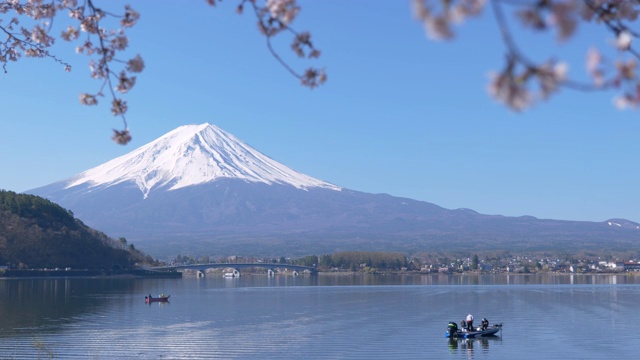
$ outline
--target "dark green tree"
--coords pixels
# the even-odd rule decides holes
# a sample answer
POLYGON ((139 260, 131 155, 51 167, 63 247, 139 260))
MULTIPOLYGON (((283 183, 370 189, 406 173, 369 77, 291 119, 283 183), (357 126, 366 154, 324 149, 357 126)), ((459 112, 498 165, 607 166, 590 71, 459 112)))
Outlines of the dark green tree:
POLYGON ((104 234, 88 227, 72 216, 70 212, 44 198, 7 191, 0 191, 0 259, 5 263, 10 263, 22 268, 66 268, 64 267, 95 269, 125 269, 133 267, 135 263, 146 263, 146 257, 138 251, 123 251, 118 243, 104 234))
POLYGON ((318 266, 318 257, 314 255, 311 255, 297 260, 296 263, 299 265, 303 266, 314 267, 318 266))
POLYGON ((319 261, 319 266, 322 267, 326 268, 330 268, 335 266, 332 256, 327 254, 323 254, 325 255, 321 255, 319 261))
POLYGON ((472 258, 471 265, 471 269, 476 270, 478 269, 479 262, 478 255, 476 254, 474 254, 472 258))

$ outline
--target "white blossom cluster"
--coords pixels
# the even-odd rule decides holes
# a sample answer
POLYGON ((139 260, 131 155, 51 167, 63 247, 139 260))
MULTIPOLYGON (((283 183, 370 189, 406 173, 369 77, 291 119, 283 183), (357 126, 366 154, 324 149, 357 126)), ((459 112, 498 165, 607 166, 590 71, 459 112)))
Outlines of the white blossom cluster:
MULTIPOLYGON (((489 0, 507 50, 506 65, 501 72, 492 75, 488 89, 490 95, 513 110, 520 111, 526 109, 540 100, 546 99, 562 86, 580 90, 605 89, 617 89, 621 94, 614 99, 614 104, 619 108, 637 108, 640 104, 640 79, 636 70, 640 56, 633 46, 633 42, 640 34, 631 28, 631 24, 637 20, 640 13, 640 1, 632 0, 489 0), (554 31, 559 42, 567 41, 575 34, 580 22, 597 24, 614 37, 611 50, 617 58, 613 61, 607 60, 597 48, 587 49, 586 66, 589 82, 579 82, 568 78, 567 73, 568 65, 560 61, 550 60, 540 63, 535 63, 528 59, 512 35, 502 10, 505 5, 516 8, 514 16, 525 28, 537 31, 554 31)), ((449 40, 454 38, 453 26, 481 13, 485 5, 484 0, 413 0, 413 9, 415 17, 424 24, 427 34, 431 38, 441 40, 449 40)))
POLYGON ((98 105, 98 97, 103 97, 106 86, 111 97, 111 111, 113 115, 121 117, 124 124, 124 130, 114 130, 113 140, 120 144, 127 144, 131 139, 125 117, 127 103, 118 95, 128 92, 135 85, 136 77, 131 74, 139 73, 145 68, 142 58, 138 55, 129 60, 118 59, 118 53, 124 51, 128 46, 128 39, 124 30, 135 25, 139 18, 139 14, 129 6, 126 6, 122 15, 108 13, 95 6, 92 0, 84 0, 81 5, 77 0, 11 0, 0 2, 0 33, 4 34, 4 40, 0 40, 0 61, 5 72, 7 71, 7 62, 19 60, 22 56, 31 57, 50 58, 64 65, 66 71, 71 71, 71 66, 50 53, 49 49, 55 42, 55 38, 50 34, 54 18, 61 13, 67 13, 71 23, 59 36, 66 41, 74 41, 83 38, 82 44, 76 47, 76 52, 85 54, 91 57, 89 64, 92 78, 101 80, 101 86, 97 92, 80 94, 79 99, 83 105, 98 105), (102 25, 109 17, 119 20, 115 29, 108 29, 102 25), (34 24, 31 29, 21 25, 21 19, 34 24), (115 71, 114 62, 123 69, 115 71))

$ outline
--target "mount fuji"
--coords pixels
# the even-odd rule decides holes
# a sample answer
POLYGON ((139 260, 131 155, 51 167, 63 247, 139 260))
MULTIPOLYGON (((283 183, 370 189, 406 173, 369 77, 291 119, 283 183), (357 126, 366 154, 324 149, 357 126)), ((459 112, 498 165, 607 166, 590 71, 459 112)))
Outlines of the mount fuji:
POLYGON ((449 210, 427 202, 381 194, 371 194, 347 189, 300 173, 270 158, 214 125, 203 124, 182 126, 129 153, 71 177, 27 192, 47 198, 70 210, 86 224, 113 237, 124 237, 153 255, 173 255, 181 253, 263 255, 329 253, 337 250, 438 251, 448 249, 463 249, 467 250, 576 248, 585 249, 605 248, 615 250, 636 246, 640 240, 640 225, 626 220, 615 219, 603 222, 581 222, 480 214, 468 209, 449 210))
POLYGON ((211 182, 221 178, 236 179, 257 183, 290 185, 298 189, 325 188, 339 191, 341 188, 299 173, 271 159, 242 142, 232 135, 215 126, 206 123, 201 125, 187 125, 179 127, 158 139, 129 153, 59 183, 66 189, 78 187, 93 191, 128 182, 135 183, 145 199, 153 189, 169 191, 211 182))

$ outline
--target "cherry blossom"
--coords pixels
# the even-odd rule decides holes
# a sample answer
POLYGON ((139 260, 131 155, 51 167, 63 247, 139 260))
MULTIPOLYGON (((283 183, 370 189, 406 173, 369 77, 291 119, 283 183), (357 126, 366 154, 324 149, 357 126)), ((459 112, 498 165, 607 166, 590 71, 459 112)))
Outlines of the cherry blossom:
POLYGON ((575 32, 577 28, 577 11, 579 4, 575 1, 569 0, 567 1, 559 2, 554 2, 550 7, 549 23, 553 26, 557 28, 557 37, 558 41, 564 41, 569 39, 575 32))
MULTIPOLYGON (((507 66, 500 72, 492 75, 487 90, 492 97, 515 111, 521 111, 552 96, 562 87, 580 90, 618 90, 623 94, 616 97, 614 103, 619 108, 636 108, 640 103, 640 78, 635 70, 640 54, 633 47, 633 40, 640 35, 630 27, 640 13, 640 2, 628 0, 534 0, 530 2, 507 0, 489 0, 507 55, 507 66), (539 32, 555 31, 557 42, 566 43, 575 35, 581 21, 592 23, 616 37, 609 50, 618 60, 605 62, 600 49, 590 48, 587 52, 586 72, 591 81, 585 83, 568 77, 568 64, 557 59, 541 63, 534 62, 526 54, 526 47, 516 39, 504 12, 506 8, 514 10, 513 15, 524 28, 539 32)), ((424 24, 428 37, 440 40, 450 40, 454 38, 453 26, 481 13, 484 2, 465 0, 413 0, 413 10, 415 18, 424 24), (473 9, 461 15, 455 15, 460 9, 473 9)))
POLYGON ((628 50, 630 49, 633 38, 630 32, 626 30, 622 30, 617 36, 616 45, 619 50, 623 51, 628 50))
POLYGON ((127 69, 129 72, 138 73, 142 72, 144 68, 144 63, 140 55, 136 55, 136 57, 132 59, 127 62, 127 69))
POLYGON ((603 61, 601 53, 595 48, 592 48, 588 51, 587 56, 586 67, 589 74, 592 78, 596 87, 603 87, 605 82, 605 76, 602 64, 603 61))
POLYGON ((452 29, 452 25, 464 22, 468 17, 480 16, 485 5, 485 0, 459 0, 438 2, 429 0, 413 0, 412 4, 414 17, 423 23, 426 33, 428 37, 437 40, 450 40, 454 38, 455 34, 452 29))
POLYGON ((528 76, 524 73, 519 75, 515 73, 516 63, 513 58, 510 58, 506 67, 500 74, 491 74, 491 80, 487 91, 495 98, 510 108, 516 111, 520 111, 530 106, 533 101, 533 96, 527 87, 528 76))
POLYGON ((271 19, 276 19, 282 23, 286 25, 290 24, 295 18, 300 10, 300 7, 297 5, 296 0, 267 0, 264 9, 269 12, 271 19))
POLYGON ((135 76, 129 77, 125 71, 121 71, 119 76, 118 79, 119 80, 118 84, 115 89, 119 92, 121 93, 125 93, 129 91, 135 84, 136 78, 135 76))
POLYGON ((95 95, 88 94, 86 93, 82 93, 79 97, 80 102, 84 105, 97 105, 97 103, 98 103, 96 98, 95 95))
POLYGON ((128 144, 131 140, 132 138, 130 133, 128 129, 123 130, 121 131, 114 129, 114 135, 112 136, 112 140, 119 144, 124 145, 128 144))

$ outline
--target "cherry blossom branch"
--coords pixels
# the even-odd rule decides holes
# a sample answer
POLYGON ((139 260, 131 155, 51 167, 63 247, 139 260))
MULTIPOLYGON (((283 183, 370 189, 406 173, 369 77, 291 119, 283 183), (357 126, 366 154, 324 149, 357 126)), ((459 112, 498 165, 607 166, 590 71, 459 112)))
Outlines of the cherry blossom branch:
POLYGON ((50 53, 45 48, 46 46, 30 40, 30 38, 21 39, 15 34, 8 30, 13 30, 14 23, 17 25, 17 19, 12 19, 7 28, 0 25, 0 30, 6 34, 7 36, 6 40, 0 43, 0 60, 4 73, 7 73, 7 61, 18 61, 22 54, 17 50, 23 50, 26 57, 47 57, 64 66, 66 71, 71 71, 71 65, 61 59, 50 53))
POLYGON ((77 0, 52 0, 46 4, 43 0, 30 0, 26 1, 14 0, 0 2, 0 15, 15 14, 5 26, 0 17, 0 30, 7 35, 6 40, 0 42, 0 61, 6 73, 8 61, 18 61, 23 55, 29 57, 47 57, 65 66, 65 71, 71 71, 71 66, 47 50, 54 44, 55 39, 49 34, 53 27, 53 20, 60 11, 68 12, 71 22, 78 22, 75 26, 71 24, 59 36, 66 41, 72 41, 77 39, 81 33, 86 33, 86 39, 83 45, 77 47, 76 52, 98 57, 89 63, 92 77, 103 80, 96 94, 80 93, 80 102, 85 105, 98 105, 98 96, 103 96, 104 87, 109 86, 109 94, 112 99, 111 112, 122 119, 124 130, 114 130, 113 140, 120 144, 127 144, 131 139, 125 115, 127 108, 127 103, 117 96, 116 92, 123 94, 127 92, 134 86, 136 77, 129 74, 142 72, 144 65, 139 55, 129 61, 117 60, 116 55, 127 47, 129 42, 123 30, 136 24, 139 14, 126 5, 124 15, 119 16, 96 7, 93 0, 84 0, 81 6, 77 0), (110 30, 103 27, 103 21, 108 17, 120 19, 119 28, 110 30), (19 17, 32 20, 37 24, 31 29, 27 29, 23 26, 19 26, 19 17), (110 64, 113 60, 124 65, 120 72, 114 71, 110 64), (91 41, 96 36, 98 40, 95 47, 91 41))
MULTIPOLYGON (((273 46, 272 42, 272 38, 284 31, 293 35, 293 39, 291 47, 298 57, 305 58, 318 58, 320 55, 320 51, 314 47, 311 41, 311 34, 307 32, 297 32, 289 26, 295 19, 300 9, 295 0, 264 0, 264 6, 259 6, 257 0, 241 0, 237 7, 237 12, 241 14, 244 10, 246 3, 250 5, 256 17, 259 30, 266 40, 267 47, 270 53, 276 60, 280 64, 292 75, 300 80, 302 85, 311 88, 318 86, 326 82, 327 76, 324 70, 315 68, 308 68, 302 73, 298 72, 283 59, 273 46)), ((207 0, 210 5, 215 6, 215 0, 207 0)))
MULTIPOLYGON (((48 51, 55 39, 50 34, 53 27, 53 20, 60 11, 67 12, 71 22, 59 37, 66 41, 76 41, 82 33, 86 35, 82 44, 76 47, 76 52, 90 56, 89 66, 91 77, 102 80, 97 92, 79 94, 81 104, 90 106, 98 104, 98 99, 105 96, 105 87, 108 87, 108 95, 111 99, 111 113, 122 120, 123 130, 114 130, 113 140, 120 144, 126 144, 131 140, 126 117, 128 106, 121 96, 129 91, 135 84, 137 78, 133 74, 142 72, 145 64, 139 54, 127 61, 117 58, 118 54, 127 48, 129 42, 124 30, 135 25, 139 18, 139 14, 129 6, 125 6, 124 15, 106 11, 96 6, 95 0, 12 0, 0 2, 0 33, 6 34, 6 39, 0 42, 0 61, 5 74, 7 70, 7 62, 17 61, 23 56, 49 58, 65 66, 65 71, 71 71, 71 66, 48 51), (104 25, 109 18, 119 19, 119 26, 108 30, 104 25), (31 29, 20 26, 18 18, 25 19, 35 22, 35 26, 31 29), (3 23, 5 16, 12 16, 7 23, 3 23), (116 64, 123 68, 116 71, 116 64)), ((311 59, 319 57, 320 53, 311 42, 311 35, 307 32, 296 33, 290 26, 300 10, 296 0, 239 0, 238 13, 249 3, 258 21, 259 29, 265 37, 269 52, 290 74, 299 79, 304 86, 313 88, 325 82, 327 77, 323 69, 310 68, 303 72, 298 72, 283 59, 273 45, 272 38, 284 31, 293 35, 291 48, 299 57, 311 59)), ((210 5, 215 6, 217 0, 206 0, 210 5)))
MULTIPOLYGON (((106 75, 102 86, 99 92, 100 95, 106 83, 107 84, 113 100, 114 110, 111 111, 117 116, 119 115, 122 119, 125 130, 128 128, 124 114, 126 111, 126 104, 118 99, 115 93, 111 80, 111 74, 116 75, 109 67, 110 58, 109 54, 111 53, 105 44, 105 40, 102 35, 98 36, 100 46, 99 46, 101 57, 100 61, 103 66, 104 71, 106 75)), ((93 4, 93 0, 88 0, 88 5, 91 11, 91 16, 96 16, 98 20, 95 23, 96 27, 100 28, 100 23, 99 16, 97 16, 98 11, 93 4)))
MULTIPOLYGON (((634 22, 640 15, 640 2, 636 0, 538 0, 534 1, 500 0, 489 0, 507 53, 505 66, 501 72, 492 75, 488 90, 491 95, 504 104, 514 110, 519 111, 531 106, 539 99, 546 99, 561 87, 584 91, 605 90, 615 88, 622 89, 623 95, 615 99, 615 104, 620 108, 640 106, 640 80, 635 71, 640 53, 631 46, 632 40, 640 36, 624 22, 634 22), (626 61, 606 62, 598 50, 590 49, 587 53, 587 70, 593 82, 587 83, 570 79, 566 76, 568 65, 553 59, 538 65, 525 56, 509 29, 500 4, 516 6, 519 10, 514 14, 514 18, 519 19, 525 27, 537 31, 555 29, 558 42, 564 42, 572 37, 580 21, 602 23, 607 31, 611 32, 616 38, 616 45, 619 55, 628 54, 634 58, 626 61), (614 69, 613 75, 606 77, 606 69, 614 69), (535 84, 540 88, 537 92, 531 91, 535 84)), ((480 14, 486 0, 446 0, 439 3, 434 0, 413 0, 414 14, 424 25, 429 37, 440 40, 449 40, 454 38, 453 25, 480 14)))
MULTIPOLYGON (((512 63, 511 68, 508 66, 510 72, 517 63, 521 64, 526 68, 526 72, 521 76, 520 81, 526 81, 529 76, 540 76, 546 77, 545 81, 553 81, 557 84, 547 84, 547 90, 555 89, 559 86, 569 87, 575 90, 588 91, 599 91, 608 85, 604 84, 597 86, 593 84, 576 81, 565 77, 564 73, 550 74, 545 72, 546 65, 538 65, 527 57, 519 48, 516 41, 514 40, 501 7, 499 3, 506 3, 513 4, 513 2, 502 0, 492 0, 491 3, 493 12, 504 44, 507 49, 507 61, 512 63)), ((549 96, 549 93, 544 93, 543 97, 549 96)), ((562 67, 557 70, 565 71, 562 67)))
MULTIPOLYGON (((129 6, 125 6, 125 15, 119 16, 105 12, 95 6, 92 0, 87 0, 86 4, 89 9, 89 15, 75 14, 81 21, 80 29, 87 33, 88 38, 83 47, 78 48, 78 52, 86 51, 88 55, 96 53, 100 56, 98 63, 91 61, 90 66, 93 78, 104 79, 98 94, 81 94, 80 99, 84 105, 97 105, 97 96, 103 96, 103 90, 106 84, 112 97, 111 108, 112 115, 121 117, 124 126, 123 130, 114 130, 113 140, 120 144, 127 144, 131 139, 125 115, 128 109, 127 103, 116 95, 115 91, 122 93, 128 92, 135 84, 136 77, 126 74, 139 72, 143 70, 144 64, 139 56, 126 62, 127 67, 119 73, 114 72, 109 65, 110 61, 125 62, 115 58, 116 53, 125 49, 129 42, 122 29, 134 26, 140 15, 129 6), (101 20, 108 14, 113 17, 120 18, 120 24, 122 28, 116 31, 108 31, 101 27, 101 20), (98 37, 99 46, 93 47, 90 40, 92 33, 98 37), (118 80, 118 85, 113 87, 112 77, 118 80)), ((71 29, 68 31, 77 33, 77 30, 71 29)))

